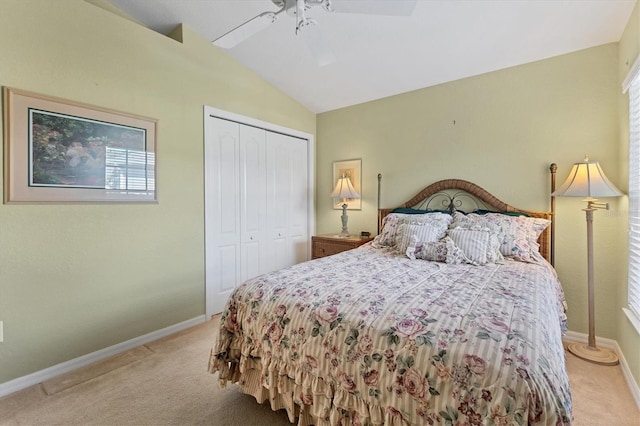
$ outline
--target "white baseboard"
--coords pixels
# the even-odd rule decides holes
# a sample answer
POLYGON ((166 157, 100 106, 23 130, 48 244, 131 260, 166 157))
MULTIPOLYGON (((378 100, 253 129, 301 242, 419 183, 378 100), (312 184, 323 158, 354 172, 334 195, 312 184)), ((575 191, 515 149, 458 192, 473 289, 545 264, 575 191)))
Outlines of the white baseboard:
POLYGON ((0 383, 0 397, 8 395, 60 375, 102 360, 112 356, 178 332, 202 323, 206 321, 206 316, 202 315, 170 326, 129 340, 76 358, 4 383, 0 383))
MULTIPOLYGON (((616 340, 599 337, 596 337, 596 342, 598 346, 614 350, 618 356, 621 368, 626 381, 629 388, 639 410, 640 408, 640 388, 638 384, 635 380, 631 372, 628 364, 621 349, 616 340)), ((588 336, 587 334, 570 331, 567 332, 563 340, 584 343, 588 343, 588 336)))

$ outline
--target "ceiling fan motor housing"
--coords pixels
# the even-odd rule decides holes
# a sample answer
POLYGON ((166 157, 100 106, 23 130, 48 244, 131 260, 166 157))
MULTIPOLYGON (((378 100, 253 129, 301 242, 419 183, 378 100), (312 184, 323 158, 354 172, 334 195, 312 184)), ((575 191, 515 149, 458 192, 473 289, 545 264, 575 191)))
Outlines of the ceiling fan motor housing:
POLYGON ((290 16, 294 17, 298 15, 298 9, 302 13, 306 10, 308 10, 315 6, 322 5, 329 10, 330 0, 271 0, 279 9, 284 9, 286 13, 290 16))

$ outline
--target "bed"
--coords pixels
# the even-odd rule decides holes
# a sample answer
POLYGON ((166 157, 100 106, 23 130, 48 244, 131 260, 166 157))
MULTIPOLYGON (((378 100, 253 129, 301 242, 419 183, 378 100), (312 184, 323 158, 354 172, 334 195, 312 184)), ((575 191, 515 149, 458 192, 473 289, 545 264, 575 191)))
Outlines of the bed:
POLYGON ((259 403, 269 402, 273 410, 286 409, 291 422, 301 425, 428 425, 526 425, 571 424, 571 398, 561 339, 566 328, 565 303, 562 289, 552 265, 551 220, 554 212, 532 212, 512 207, 471 182, 450 179, 430 185, 398 209, 379 209, 380 232, 373 242, 353 250, 306 262, 251 279, 238 287, 230 297, 220 319, 219 333, 209 359, 209 372, 218 374, 218 384, 237 383, 241 391, 254 396, 259 403))

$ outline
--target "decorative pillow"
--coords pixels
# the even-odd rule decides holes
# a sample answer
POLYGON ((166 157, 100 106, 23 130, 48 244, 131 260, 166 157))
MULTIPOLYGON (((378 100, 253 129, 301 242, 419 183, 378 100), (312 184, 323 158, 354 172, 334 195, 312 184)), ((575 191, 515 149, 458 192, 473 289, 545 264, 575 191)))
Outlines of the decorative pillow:
POLYGON ((417 237, 413 235, 412 241, 408 246, 405 253, 412 260, 420 259, 439 262, 446 262, 447 258, 447 250, 445 241, 429 242, 420 242, 417 237))
POLYGON ((497 235, 491 232, 490 229, 481 227, 477 225, 469 228, 457 227, 449 230, 448 236, 458 248, 462 250, 469 263, 480 265, 484 265, 488 263, 495 263, 504 259, 499 251, 500 244, 497 235))
POLYGON ((451 264, 456 264, 471 263, 471 261, 466 257, 464 253, 461 249, 457 247, 451 238, 447 236, 444 240, 446 248, 446 263, 451 264))
POLYGON ((415 224, 411 223, 403 223, 398 226, 396 234, 396 250, 401 253, 405 253, 412 240, 413 237, 416 237, 418 241, 425 243, 436 242, 445 236, 447 227, 437 222, 432 221, 428 222, 415 224))
POLYGON ((498 238, 500 243, 500 251, 504 256, 512 257, 516 260, 528 262, 536 262, 539 256, 535 256, 539 249, 537 241, 538 237, 551 222, 545 219, 522 216, 514 216, 504 215, 500 213, 488 213, 480 215, 472 213, 465 215, 454 211, 452 226, 467 226, 475 224, 495 230, 498 234, 498 238))
POLYGON ((431 212, 433 213, 417 214, 391 213, 386 216, 383 220, 381 233, 374 238, 373 247, 396 247, 396 236, 399 225, 408 223, 417 224, 429 223, 437 227, 442 230, 443 237, 452 219, 451 215, 438 212, 431 212))

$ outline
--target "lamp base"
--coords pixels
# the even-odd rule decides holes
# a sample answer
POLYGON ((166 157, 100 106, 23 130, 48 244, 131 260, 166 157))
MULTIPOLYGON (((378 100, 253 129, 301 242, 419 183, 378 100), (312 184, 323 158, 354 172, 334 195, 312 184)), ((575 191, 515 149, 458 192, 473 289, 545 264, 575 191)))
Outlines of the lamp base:
POLYGON ((576 356, 587 361, 602 365, 612 366, 619 364, 619 359, 615 352, 607 348, 603 348, 595 346, 590 346, 584 343, 571 342, 566 344, 567 350, 576 356))

